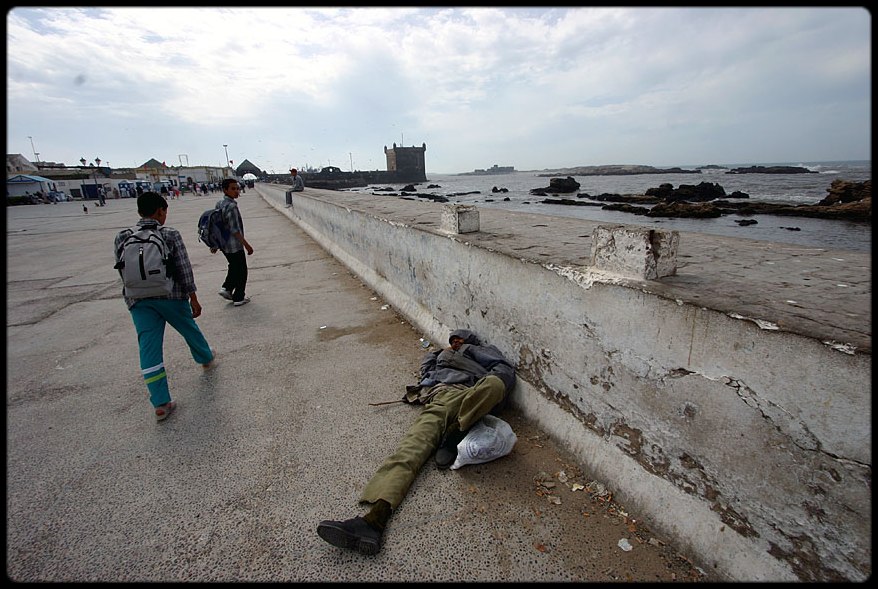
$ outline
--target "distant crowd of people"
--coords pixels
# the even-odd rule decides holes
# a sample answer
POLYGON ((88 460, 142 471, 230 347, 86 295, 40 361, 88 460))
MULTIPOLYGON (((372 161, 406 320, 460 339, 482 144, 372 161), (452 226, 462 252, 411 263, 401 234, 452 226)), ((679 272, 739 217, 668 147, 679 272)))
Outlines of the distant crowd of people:
MULTIPOLYGON (((223 191, 220 182, 191 182, 178 186, 162 184, 158 194, 170 200, 180 198, 183 193, 188 191, 196 195, 208 195, 223 191)), ((94 206, 105 206, 106 199, 111 194, 114 199, 125 198, 137 198, 149 190, 138 184, 137 186, 131 185, 116 187, 109 189, 103 186, 98 186, 96 191, 97 201, 94 206)), ((73 198, 62 191, 53 191, 45 192, 40 190, 32 194, 27 190, 24 196, 28 204, 55 204, 73 200, 73 198)), ((247 183, 240 183, 241 192, 245 194, 247 183)), ((11 196, 7 190, 7 197, 11 196)))

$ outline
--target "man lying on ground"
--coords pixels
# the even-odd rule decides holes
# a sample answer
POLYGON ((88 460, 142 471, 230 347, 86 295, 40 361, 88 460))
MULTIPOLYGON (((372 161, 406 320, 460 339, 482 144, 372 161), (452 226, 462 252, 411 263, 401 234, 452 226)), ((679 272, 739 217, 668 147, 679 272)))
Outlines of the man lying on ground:
POLYGON ((360 497, 360 502, 371 504, 371 509, 365 515, 342 521, 325 520, 318 523, 317 532, 320 537, 334 546, 355 550, 367 555, 379 553, 383 533, 393 510, 399 506, 424 463, 435 450, 435 462, 440 469, 448 469, 455 461, 458 445, 471 427, 487 414, 503 407, 516 382, 515 369, 494 345, 481 345, 477 336, 469 330, 451 331, 448 348, 429 353, 421 363, 419 385, 408 386, 404 401, 426 406, 398 445, 396 452, 387 458, 368 482, 360 497))

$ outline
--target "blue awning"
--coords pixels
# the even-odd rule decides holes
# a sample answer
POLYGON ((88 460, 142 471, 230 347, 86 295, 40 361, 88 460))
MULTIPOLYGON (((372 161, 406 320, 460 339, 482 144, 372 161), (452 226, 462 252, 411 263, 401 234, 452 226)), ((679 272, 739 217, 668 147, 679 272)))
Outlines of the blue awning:
POLYGON ((7 183, 32 183, 51 182, 52 180, 44 177, 22 174, 21 174, 7 178, 7 183))

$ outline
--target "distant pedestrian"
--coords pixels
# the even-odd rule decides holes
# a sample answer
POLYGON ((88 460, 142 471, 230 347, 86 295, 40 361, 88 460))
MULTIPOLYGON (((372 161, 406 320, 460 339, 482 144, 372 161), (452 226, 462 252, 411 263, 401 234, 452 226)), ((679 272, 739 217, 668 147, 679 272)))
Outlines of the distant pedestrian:
POLYGON ((304 191, 304 182, 302 177, 297 173, 297 169, 293 168, 290 171, 292 178, 292 191, 304 191))
MULTIPOLYGON (((223 253, 229 263, 226 277, 218 294, 222 297, 233 302, 234 306, 241 306, 251 302, 245 293, 248 274, 248 269, 244 249, 246 249, 248 255, 252 255, 254 250, 244 236, 243 221, 237 203, 240 188, 236 179, 228 178, 222 181, 224 198, 217 202, 217 206, 223 211, 223 217, 230 230, 230 237, 222 248, 223 253)), ((213 254, 217 250, 211 250, 213 254)))
MULTIPOLYGON (((215 355, 194 319, 201 315, 202 309, 197 297, 194 277, 190 261, 180 232, 174 228, 164 226, 168 211, 167 199, 149 190, 137 198, 137 206, 140 219, 136 225, 137 229, 152 228, 160 232, 168 248, 170 270, 173 283, 171 293, 167 296, 144 298, 131 298, 123 287, 123 297, 133 320, 138 339, 141 371, 146 384, 157 421, 163 421, 175 410, 176 404, 171 398, 163 357, 163 341, 166 324, 170 324, 185 340, 195 361, 205 369, 213 368, 215 355)), ((114 244, 114 253, 117 264, 121 260, 125 239, 134 232, 131 227, 117 233, 114 244)))

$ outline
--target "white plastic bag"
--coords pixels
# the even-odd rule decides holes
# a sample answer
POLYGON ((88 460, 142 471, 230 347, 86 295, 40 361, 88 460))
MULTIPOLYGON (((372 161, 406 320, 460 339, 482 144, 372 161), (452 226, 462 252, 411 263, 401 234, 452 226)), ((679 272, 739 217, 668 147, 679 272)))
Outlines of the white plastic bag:
POLYGON ((458 451, 457 458, 450 467, 453 471, 467 464, 479 464, 488 462, 509 454, 517 441, 517 437, 508 423, 492 415, 488 414, 484 416, 470 428, 463 440, 457 445, 458 451))

